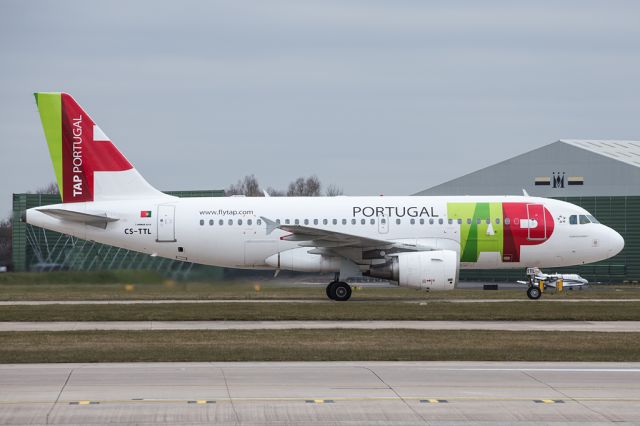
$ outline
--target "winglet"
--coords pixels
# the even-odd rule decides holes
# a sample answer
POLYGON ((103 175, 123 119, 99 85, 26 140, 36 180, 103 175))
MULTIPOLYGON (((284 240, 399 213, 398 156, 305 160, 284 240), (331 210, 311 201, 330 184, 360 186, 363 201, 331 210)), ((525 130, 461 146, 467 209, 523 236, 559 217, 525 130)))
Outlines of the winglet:
POLYGON ((270 235, 273 231, 279 227, 279 225, 275 222, 263 216, 260 216, 261 219, 266 223, 267 229, 267 235, 270 235))
POLYGON ((528 197, 530 196, 524 188, 521 190, 523 191, 523 195, 527 197, 528 197))

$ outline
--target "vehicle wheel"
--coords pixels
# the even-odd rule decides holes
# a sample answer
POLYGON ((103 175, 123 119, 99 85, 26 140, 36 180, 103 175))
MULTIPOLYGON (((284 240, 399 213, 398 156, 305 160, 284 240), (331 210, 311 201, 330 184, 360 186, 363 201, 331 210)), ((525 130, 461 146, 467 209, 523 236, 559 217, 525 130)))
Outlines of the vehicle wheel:
POLYGON ((338 282, 336 281, 332 281, 334 282, 329 283, 326 288, 326 294, 329 299, 334 300, 333 291, 333 290, 335 286, 338 282))
POLYGON ((351 296, 352 292, 351 288, 348 283, 342 282, 337 282, 333 284, 330 292, 333 300, 340 301, 347 301, 351 296))
POLYGON ((540 298, 541 297, 541 293, 540 289, 536 286, 530 286, 527 290, 527 295, 530 299, 535 300, 540 298))

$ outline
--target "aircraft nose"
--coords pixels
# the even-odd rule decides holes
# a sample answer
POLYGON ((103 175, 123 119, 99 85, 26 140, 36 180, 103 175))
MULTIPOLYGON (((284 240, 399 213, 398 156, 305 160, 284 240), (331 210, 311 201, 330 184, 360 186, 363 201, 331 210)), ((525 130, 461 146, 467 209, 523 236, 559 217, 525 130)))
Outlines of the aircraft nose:
POLYGON ((608 233, 609 237, 609 250, 610 256, 614 256, 621 252, 624 247, 625 242, 622 236, 616 231, 610 228, 608 233))

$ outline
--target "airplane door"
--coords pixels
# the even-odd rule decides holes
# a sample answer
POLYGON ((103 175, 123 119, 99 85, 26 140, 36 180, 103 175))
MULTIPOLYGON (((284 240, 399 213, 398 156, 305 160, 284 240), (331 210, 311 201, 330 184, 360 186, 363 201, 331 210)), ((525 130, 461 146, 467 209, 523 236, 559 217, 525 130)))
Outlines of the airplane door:
POLYGON ((527 225, 528 231, 528 240, 547 240, 546 229, 546 223, 544 206, 540 204, 527 204, 528 226, 527 225))
POLYGON ((388 217, 380 216, 376 219, 378 219, 378 230, 380 234, 384 234, 388 233, 389 229, 389 221, 388 217))
POLYGON ((157 213, 157 242, 175 242, 175 205, 159 205, 157 213))

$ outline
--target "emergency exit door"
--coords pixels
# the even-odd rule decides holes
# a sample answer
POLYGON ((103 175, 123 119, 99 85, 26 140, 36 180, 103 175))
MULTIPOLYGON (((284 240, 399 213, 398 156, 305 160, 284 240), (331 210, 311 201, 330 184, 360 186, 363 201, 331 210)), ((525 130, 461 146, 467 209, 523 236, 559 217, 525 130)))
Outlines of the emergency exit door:
POLYGON ((176 242, 175 233, 175 205, 159 205, 157 215, 157 242, 176 242))

